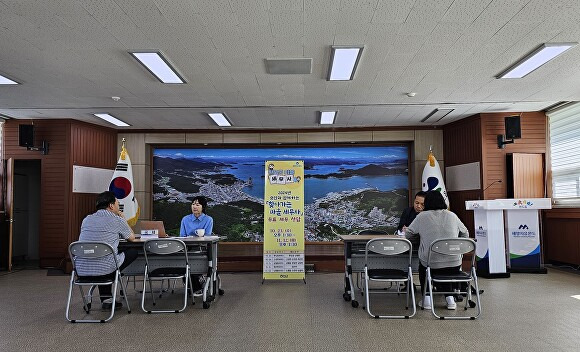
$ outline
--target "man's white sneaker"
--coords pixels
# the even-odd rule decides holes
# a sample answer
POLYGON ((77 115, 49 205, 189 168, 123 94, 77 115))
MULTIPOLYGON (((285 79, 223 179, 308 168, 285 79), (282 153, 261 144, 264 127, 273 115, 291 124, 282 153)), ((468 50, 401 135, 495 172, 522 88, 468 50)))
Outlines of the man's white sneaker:
POLYGON ((431 309, 431 297, 429 296, 425 296, 424 299, 419 301, 418 304, 420 308, 427 309, 431 309))
POLYGON ((448 296, 446 297, 447 309, 450 310, 455 310, 457 306, 455 300, 453 296, 448 296))

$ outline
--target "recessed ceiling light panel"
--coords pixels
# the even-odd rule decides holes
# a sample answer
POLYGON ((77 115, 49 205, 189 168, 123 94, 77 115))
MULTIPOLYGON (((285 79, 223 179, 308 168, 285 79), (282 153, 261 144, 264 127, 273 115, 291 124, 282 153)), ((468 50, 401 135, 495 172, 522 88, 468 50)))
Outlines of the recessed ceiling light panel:
POLYGON ((497 76, 497 78, 521 78, 527 75, 549 61, 553 59, 567 50, 578 44, 576 43, 546 43, 541 45, 509 68, 497 76))
POLYGON ((328 78, 330 81, 353 80, 355 72, 362 53, 363 47, 361 46, 346 47, 340 46, 332 46, 328 78))
POLYGON ((438 122, 454 110, 455 109, 434 109, 434 110, 421 120, 421 122, 425 122, 428 120, 432 120, 428 122, 434 122, 432 123, 438 122))
POLYGON ((97 114, 93 114, 93 115, 110 123, 120 127, 126 127, 130 126, 130 125, 126 123, 107 113, 95 113, 97 114))
POLYGON ((334 124, 337 113, 337 111, 321 111, 320 114, 320 124, 323 125, 329 125, 334 124))
POLYGON ((0 75, 0 85, 18 85, 19 83, 8 78, 2 75, 0 75))
POLYGON ((151 73, 159 80, 163 83, 170 84, 183 84, 185 81, 162 55, 160 52, 129 52, 136 59, 151 73))
POLYGON ((228 119, 223 113, 208 113, 208 114, 217 125, 221 127, 229 127, 233 125, 231 123, 228 119))

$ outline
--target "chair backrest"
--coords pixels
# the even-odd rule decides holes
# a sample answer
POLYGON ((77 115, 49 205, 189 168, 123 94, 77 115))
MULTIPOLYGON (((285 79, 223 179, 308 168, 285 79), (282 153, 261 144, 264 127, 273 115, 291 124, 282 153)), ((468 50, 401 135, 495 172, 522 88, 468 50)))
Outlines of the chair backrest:
POLYGON ((147 261, 147 254, 150 253, 157 255, 169 255, 179 253, 184 253, 185 262, 188 263, 187 252, 187 248, 185 244, 182 240, 175 238, 167 238, 163 239, 152 239, 145 242, 143 246, 144 248, 145 258, 147 261))
POLYGON ((173 238, 169 239, 153 239, 149 240, 144 243, 144 249, 146 253, 148 252, 153 253, 159 255, 166 255, 186 251, 186 246, 184 242, 178 239, 173 238))
POLYGON ((357 233, 357 235, 388 235, 388 233, 384 231, 379 230, 365 229, 367 230, 362 230, 357 233))
POLYGON ((398 255, 408 253, 408 257, 409 265, 411 265, 412 245, 410 241, 406 239, 402 238, 375 238, 367 242, 365 248, 365 265, 368 265, 369 261, 369 254, 375 253, 387 256, 398 255))
POLYGON ((157 268, 178 267, 183 267, 189 265, 187 249, 186 245, 182 240, 175 238, 166 238, 164 239, 152 239, 145 242, 143 246, 144 248, 145 259, 148 272, 157 268), (150 253, 158 256, 171 255, 180 255, 177 257, 172 257, 172 260, 168 261, 158 261, 154 258, 150 258, 150 253), (183 260, 175 260, 178 258, 183 258, 183 260))
POLYGON ((396 255, 404 253, 411 250, 412 246, 409 240, 405 239, 385 238, 377 238, 371 240, 367 242, 366 247, 366 252, 372 252, 385 255, 396 255))
POLYGON ((76 258, 83 258, 92 259, 101 258, 111 254, 114 259, 117 268, 119 267, 117 262, 117 258, 111 245, 107 243, 103 242, 75 241, 69 245, 69 254, 74 267, 76 258))
POLYGON ((444 238, 436 240, 431 243, 428 257, 428 261, 430 261, 431 253, 435 253, 443 255, 447 255, 451 256, 462 255, 473 252, 472 259, 472 266, 474 265, 475 257, 476 244, 474 240, 467 238, 444 238))
POLYGON ((106 256, 114 253, 113 248, 109 244, 102 242, 90 242, 79 241, 69 244, 69 250, 71 257, 90 258, 98 258, 106 256))

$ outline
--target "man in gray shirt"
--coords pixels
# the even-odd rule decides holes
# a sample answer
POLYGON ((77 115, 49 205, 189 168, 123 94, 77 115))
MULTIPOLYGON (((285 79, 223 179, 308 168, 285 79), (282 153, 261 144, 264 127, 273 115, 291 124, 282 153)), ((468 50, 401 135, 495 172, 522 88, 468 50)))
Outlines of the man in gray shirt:
MULTIPOLYGON (((85 217, 82 223, 79 241, 91 241, 108 243, 113 249, 117 258, 121 271, 137 258, 137 250, 132 248, 119 253, 118 246, 120 237, 128 241, 134 241, 135 237, 132 231, 119 208, 119 202, 115 197, 114 193, 107 191, 98 195, 96 201, 96 212, 85 217)), ((79 277, 89 277, 101 279, 114 279, 115 271, 116 270, 115 261, 111 255, 96 259, 76 258, 75 265, 79 277)), ((110 309, 111 305, 112 289, 111 285, 99 285, 99 292, 102 304, 104 309, 110 309)), ((116 308, 121 307, 122 302, 116 302, 116 308)))
MULTIPOLYGON (((406 230, 404 235, 410 240, 420 239, 418 254, 420 259, 419 272, 419 277, 422 291, 425 287, 426 269, 430 246, 433 241, 443 238, 462 237, 469 237, 468 229, 465 226, 453 212, 447 210, 447 206, 443 197, 439 191, 428 191, 425 197, 425 206, 423 211, 417 215, 415 219, 406 230)), ((431 272, 434 274, 442 274, 459 271, 461 266, 461 255, 450 256, 433 253, 431 255, 431 272)), ((446 295, 447 308, 451 310, 456 308, 455 298, 451 295, 446 295)), ((438 289, 443 292, 449 292, 453 290, 451 283, 438 283, 438 289)), ((420 302, 420 306, 429 309, 431 305, 431 298, 426 296, 424 302, 420 302)))

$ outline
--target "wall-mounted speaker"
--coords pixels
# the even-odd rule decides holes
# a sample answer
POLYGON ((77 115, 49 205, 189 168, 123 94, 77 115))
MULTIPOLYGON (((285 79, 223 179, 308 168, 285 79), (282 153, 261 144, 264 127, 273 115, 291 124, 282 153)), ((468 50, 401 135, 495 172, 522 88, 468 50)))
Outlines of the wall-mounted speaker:
POLYGON ((19 146, 21 147, 25 147, 29 148, 34 146, 34 126, 32 125, 28 125, 20 124, 19 127, 19 146))
POLYGON ((505 138, 508 139, 520 139, 521 137, 521 133, 520 116, 507 116, 509 117, 505 117, 505 138))

